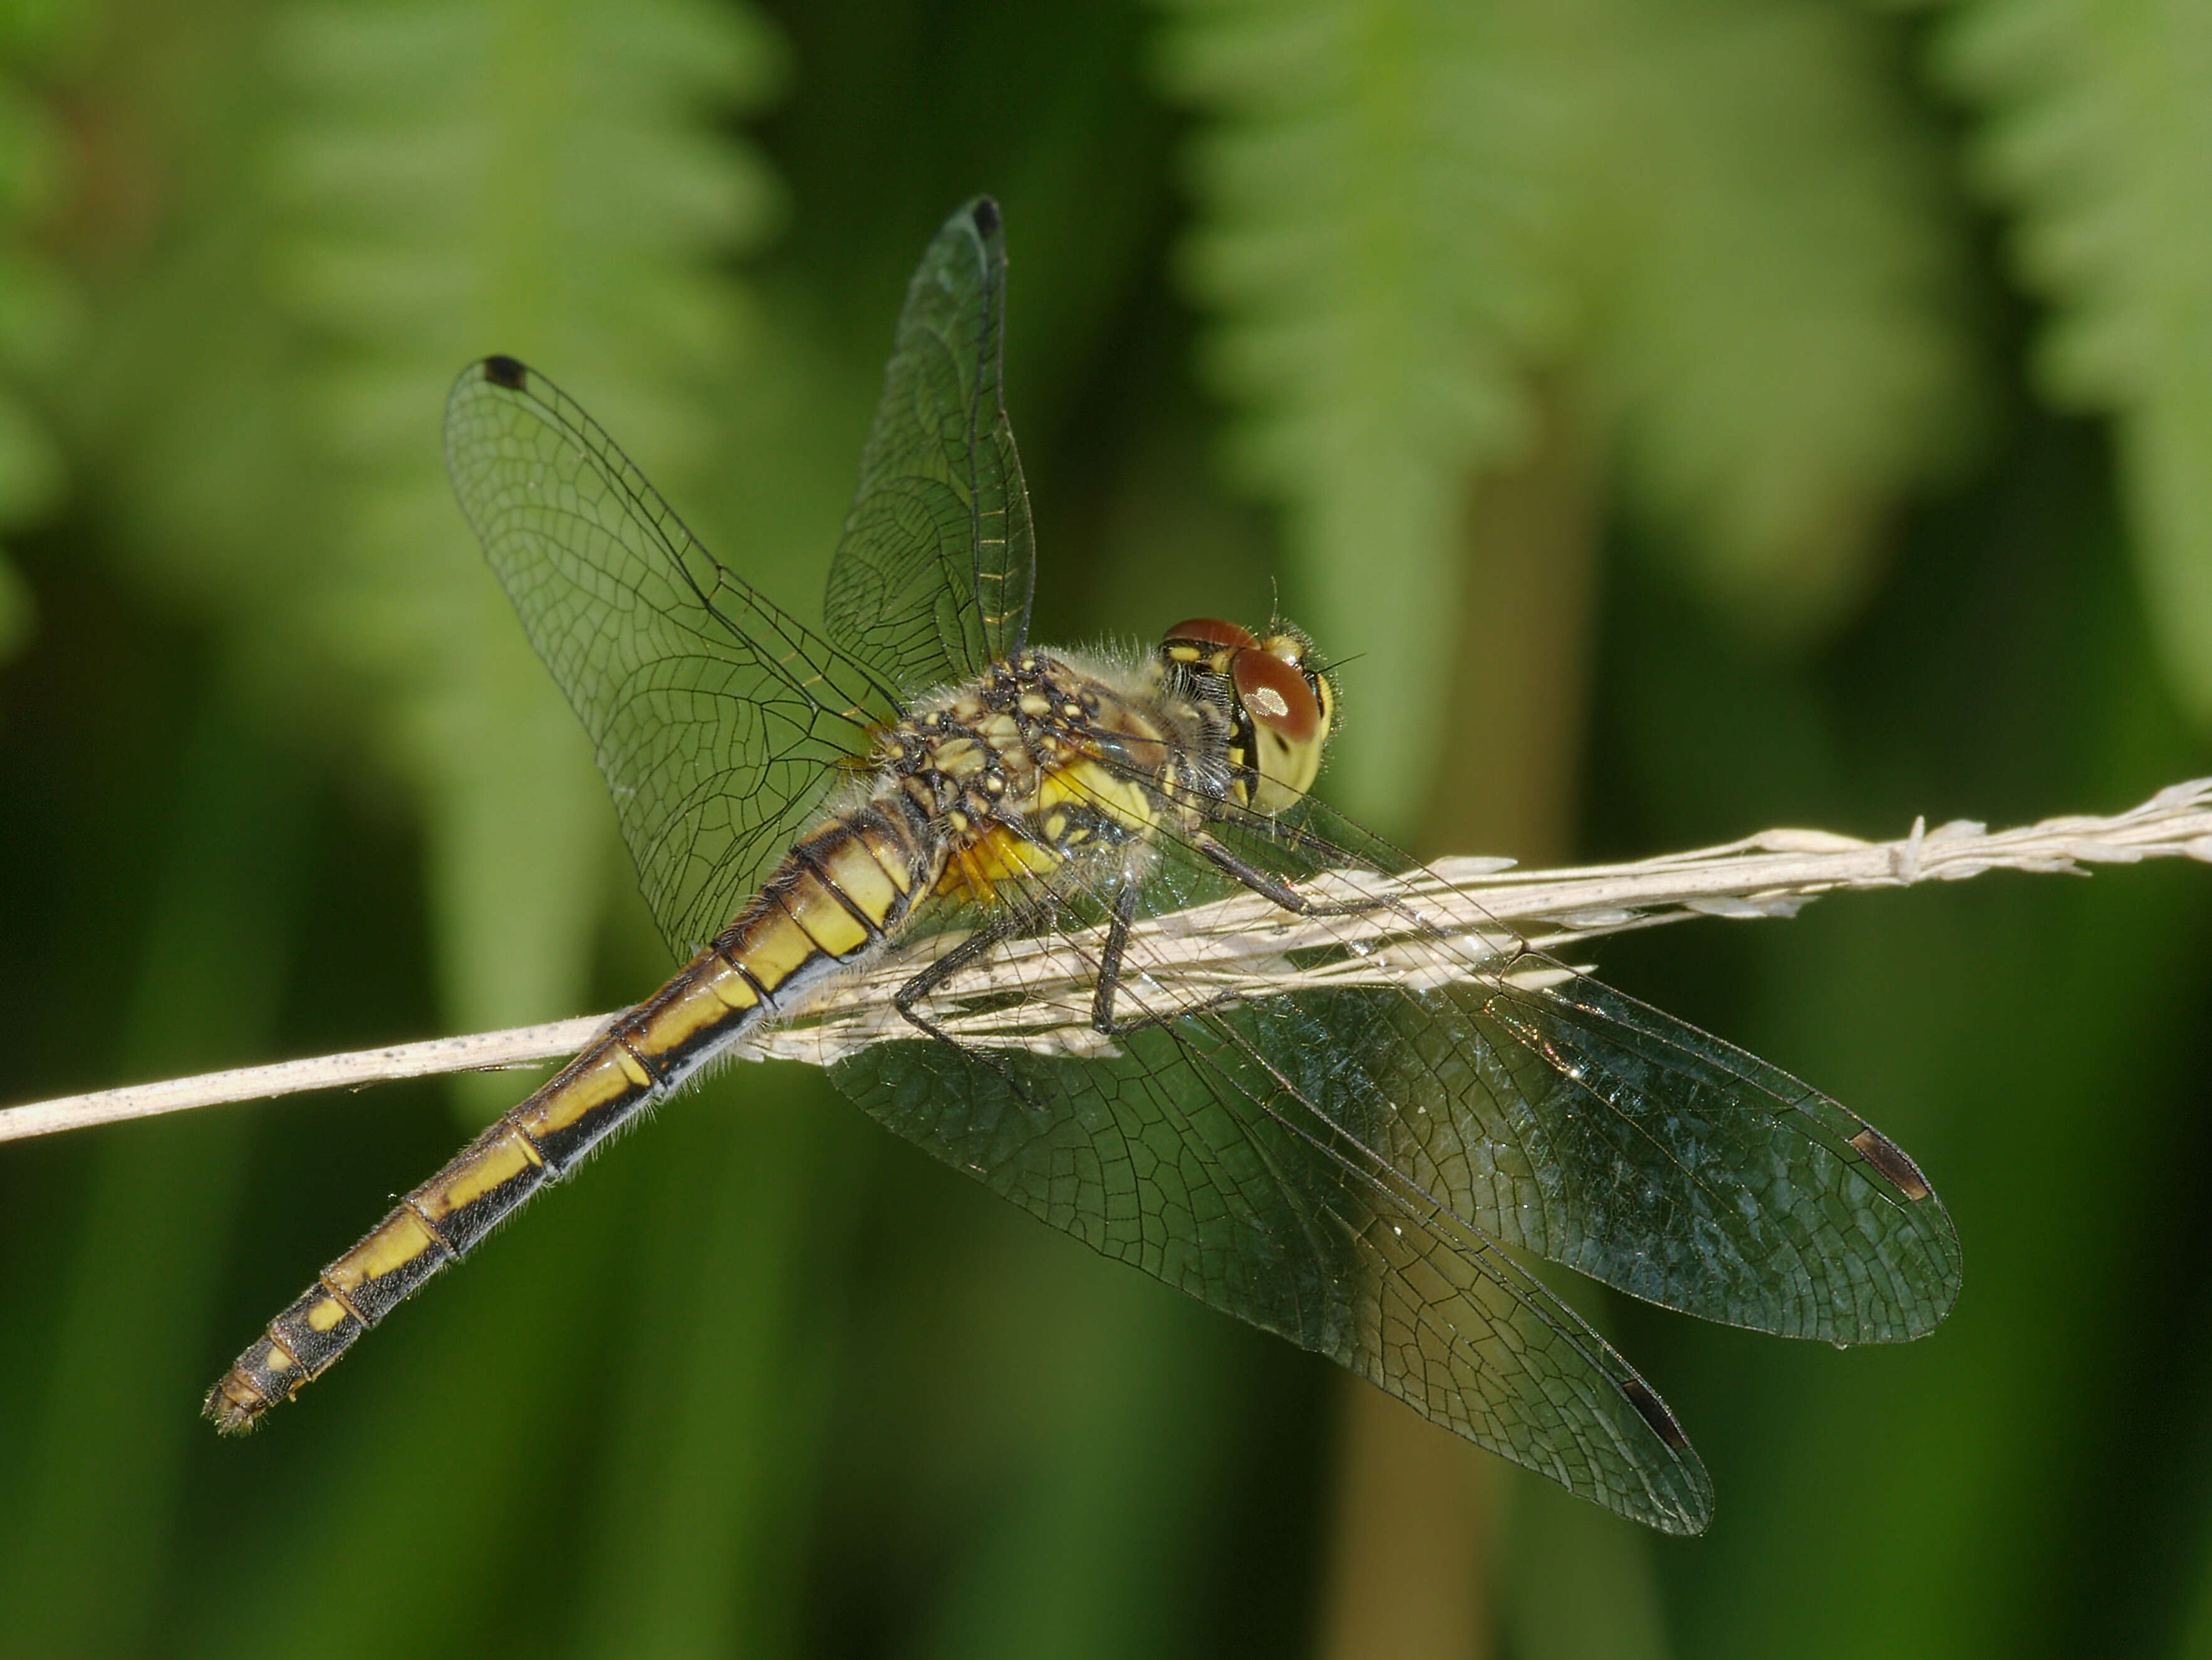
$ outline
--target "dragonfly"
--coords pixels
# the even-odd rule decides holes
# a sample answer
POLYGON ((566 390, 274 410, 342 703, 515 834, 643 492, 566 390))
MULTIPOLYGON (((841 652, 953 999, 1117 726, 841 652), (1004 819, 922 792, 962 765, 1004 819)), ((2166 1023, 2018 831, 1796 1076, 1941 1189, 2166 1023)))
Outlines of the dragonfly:
POLYGON ((460 502, 530 639, 591 736, 650 911, 684 967, 398 1204, 269 1324, 206 1398, 219 1430, 249 1429, 530 1198, 739 1042, 799 1019, 865 970, 901 960, 880 1035, 832 1064, 840 1090, 888 1128, 1094 1249, 1350 1369, 1438 1424, 1616 1512, 1671 1532, 1702 1531, 1712 1511, 1711 1478, 1660 1394, 1534 1271, 1540 1258, 1668 1309, 1769 1333, 1842 1344, 1911 1340, 1941 1323, 1958 1292, 1960 1256, 1953 1222, 1911 1158, 1854 1113, 1772 1066, 1549 959, 1504 928, 1452 934, 1387 884, 1418 866, 1311 794, 1337 715, 1333 673, 1296 628, 1195 618, 1168 628, 1153 652, 1045 650, 1029 635, 1036 538, 1003 392, 1006 265, 1000 210, 985 197, 955 212, 929 245, 908 289, 816 631, 714 561, 609 436, 545 376, 505 356, 472 364, 449 397, 446 455, 460 502), (1176 915, 1238 895, 1259 904, 1253 949, 1296 924, 1263 985, 1209 992, 1167 960, 1176 915), (1043 945, 1083 965, 1077 994, 1024 974, 1043 945), (977 1008, 1036 1029, 1004 1043, 974 1036, 977 1008))

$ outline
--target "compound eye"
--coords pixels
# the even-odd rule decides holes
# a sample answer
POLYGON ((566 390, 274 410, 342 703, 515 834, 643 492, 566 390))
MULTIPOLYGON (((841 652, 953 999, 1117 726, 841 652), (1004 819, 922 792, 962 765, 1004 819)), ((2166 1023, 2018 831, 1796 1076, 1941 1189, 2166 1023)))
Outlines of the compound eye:
POLYGON ((1231 661, 1231 681, 1243 707, 1255 722, 1296 745, 1312 742, 1321 732, 1322 710, 1310 684, 1298 667, 1265 650, 1253 649, 1239 652, 1231 661))
POLYGON ((1232 623, 1213 618, 1195 618, 1183 622, 1167 630, 1164 637, 1168 645, 1185 642, 1225 648, 1233 652, 1255 648, 1260 643, 1249 631, 1232 623))

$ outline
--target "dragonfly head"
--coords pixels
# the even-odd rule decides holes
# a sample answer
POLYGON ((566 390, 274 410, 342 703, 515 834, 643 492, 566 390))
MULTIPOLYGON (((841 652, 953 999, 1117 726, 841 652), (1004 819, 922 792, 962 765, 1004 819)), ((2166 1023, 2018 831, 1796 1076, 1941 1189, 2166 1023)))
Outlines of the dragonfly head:
POLYGON ((1283 811, 1304 795, 1316 775, 1334 713, 1335 691, 1327 673, 1310 665, 1311 642, 1288 624, 1273 623, 1265 638, 1220 619, 1188 619, 1166 632, 1160 655, 1169 667, 1199 678, 1225 704, 1233 730, 1231 758, 1255 782, 1247 787, 1250 806, 1266 813, 1283 811))

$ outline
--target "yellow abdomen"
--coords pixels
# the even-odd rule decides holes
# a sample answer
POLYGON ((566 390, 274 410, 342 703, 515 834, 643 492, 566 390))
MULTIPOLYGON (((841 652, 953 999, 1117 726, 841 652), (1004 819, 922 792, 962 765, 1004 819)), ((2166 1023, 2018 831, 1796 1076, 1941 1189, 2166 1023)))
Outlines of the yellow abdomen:
POLYGON ((929 827, 895 800, 832 818, 802 839, 734 923, 664 987, 547 1083, 494 1123, 428 1182, 412 1191, 357 1245, 327 1266, 313 1286, 275 1319, 208 1395, 205 1413, 223 1432, 240 1432, 329 1366, 364 1332, 447 1263, 463 1256, 545 1183, 570 1171, 611 1134, 677 1087, 720 1050, 769 1016, 789 1012, 810 986, 883 946, 935 873, 929 827))

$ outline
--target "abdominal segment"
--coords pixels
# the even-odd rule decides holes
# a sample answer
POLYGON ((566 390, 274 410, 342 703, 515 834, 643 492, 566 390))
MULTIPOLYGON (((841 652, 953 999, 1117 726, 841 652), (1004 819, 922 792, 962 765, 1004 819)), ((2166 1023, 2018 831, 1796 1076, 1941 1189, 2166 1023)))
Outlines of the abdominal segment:
POLYGON ((408 1194, 363 1240, 327 1266, 307 1291, 275 1319, 208 1395, 205 1413, 223 1432, 240 1432, 331 1365, 363 1333, 449 1262, 461 1257, 546 1183, 572 1170, 606 1138, 686 1081, 712 1056, 764 1021, 787 1014, 826 976, 873 956, 902 922, 927 880, 927 850, 921 828, 903 812, 866 806, 830 820, 802 839, 732 926, 658 992, 538 1090, 495 1122, 429 1180, 408 1194))

